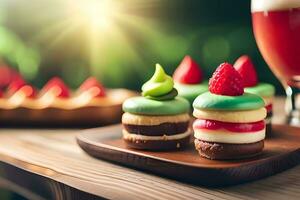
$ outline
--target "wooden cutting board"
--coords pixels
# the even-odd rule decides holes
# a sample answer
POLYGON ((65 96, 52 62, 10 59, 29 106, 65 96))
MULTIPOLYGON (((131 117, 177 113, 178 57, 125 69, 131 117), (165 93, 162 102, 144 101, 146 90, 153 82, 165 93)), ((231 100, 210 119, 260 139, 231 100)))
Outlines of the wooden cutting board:
POLYGON ((265 147, 263 153, 259 156, 250 159, 223 161, 218 161, 201 158, 194 148, 192 143, 188 149, 178 151, 160 152, 155 152, 136 150, 127 148, 125 144, 122 140, 121 125, 86 130, 77 135, 77 142, 81 148, 91 156, 155 174, 190 183, 208 186, 219 186, 232 185, 255 180, 270 176, 283 171, 300 164, 300 128, 293 127, 286 125, 273 125, 273 137, 265 140, 265 147))

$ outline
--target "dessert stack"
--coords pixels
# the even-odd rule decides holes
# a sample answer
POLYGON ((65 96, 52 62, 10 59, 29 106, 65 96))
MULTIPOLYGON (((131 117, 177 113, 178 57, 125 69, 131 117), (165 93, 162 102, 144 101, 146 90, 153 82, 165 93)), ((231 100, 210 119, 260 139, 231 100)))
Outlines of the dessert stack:
POLYGON ((164 150, 181 149, 189 144, 191 133, 189 129, 189 125, 190 115, 189 117, 190 106, 189 102, 183 98, 177 97, 177 91, 174 87, 173 79, 167 75, 161 66, 158 63, 153 77, 142 86, 142 96, 128 99, 123 103, 123 109, 124 113, 122 118, 123 130, 123 139, 128 147, 137 149, 152 150, 164 150))
POLYGON ((195 140, 195 149, 199 152, 200 156, 211 159, 237 159, 255 156, 261 152, 264 146, 265 130, 265 124, 266 110, 264 107, 264 102, 262 98, 254 94, 244 93, 243 81, 240 75, 230 63, 223 63, 218 67, 209 81, 209 91, 198 96, 193 103, 194 110, 193 115, 197 118, 193 124, 195 140))
POLYGON ((272 85, 268 83, 263 83, 258 81, 257 73, 256 71, 253 63, 249 56, 245 55, 244 55, 239 58, 235 62, 234 66, 236 69, 240 74, 243 80, 243 83, 245 88, 245 92, 252 93, 262 97, 265 103, 265 107, 267 111, 267 117, 265 121, 266 123, 266 131, 268 137, 271 133, 271 121, 273 113, 272 109, 273 105, 273 101, 275 93, 275 87, 272 85))

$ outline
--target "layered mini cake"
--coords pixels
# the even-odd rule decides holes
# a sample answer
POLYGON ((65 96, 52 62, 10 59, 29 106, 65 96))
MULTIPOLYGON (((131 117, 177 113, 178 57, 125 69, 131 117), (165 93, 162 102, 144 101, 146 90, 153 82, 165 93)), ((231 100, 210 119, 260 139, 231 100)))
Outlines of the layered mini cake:
POLYGON ((155 72, 152 78, 142 86, 142 97, 134 97, 126 100, 123 104, 124 113, 122 118, 123 130, 123 138, 127 145, 131 148, 149 150, 167 150, 183 148, 189 144, 191 133, 189 129, 189 114, 190 106, 188 101, 183 98, 177 96, 177 91, 173 86, 174 84, 172 78, 166 74, 161 66, 157 63, 155 72))
POLYGON ((207 82, 203 82, 203 73, 199 65, 189 56, 185 56, 184 58, 173 74, 173 78, 175 83, 175 87, 178 91, 178 95, 186 99, 192 104, 194 100, 198 95, 203 93, 207 91, 208 87, 207 82))
POLYGON ((262 98, 254 94, 244 93, 241 75, 228 63, 223 63, 217 68, 209 82, 209 91, 198 96, 193 103, 194 110, 193 115, 197 118, 193 124, 195 140, 195 149, 199 152, 200 156, 211 159, 237 159, 255 156, 261 152, 264 146, 265 130, 265 124, 264 120, 266 116, 266 110, 264 107, 264 102, 262 98))
POLYGON ((263 99, 265 103, 265 107, 267 111, 266 126, 266 128, 267 136, 271 134, 271 122, 273 111, 272 109, 273 105, 273 101, 275 93, 275 88, 273 85, 266 83, 258 82, 258 79, 256 71, 252 61, 251 60, 249 56, 245 55, 244 55, 237 59, 234 65, 235 69, 239 72, 243 80, 244 88, 245 92, 246 92, 258 95, 263 99))

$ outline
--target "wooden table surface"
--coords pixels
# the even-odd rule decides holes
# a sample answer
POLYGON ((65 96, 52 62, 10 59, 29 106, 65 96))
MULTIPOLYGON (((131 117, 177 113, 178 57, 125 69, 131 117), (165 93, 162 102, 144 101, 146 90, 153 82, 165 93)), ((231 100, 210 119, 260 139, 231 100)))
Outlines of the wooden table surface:
MULTIPOLYGON (((213 199, 274 199, 300 199, 300 166, 295 167, 287 171, 265 179, 241 185, 222 188, 206 188, 187 184, 145 173, 92 158, 83 152, 77 145, 75 141, 75 136, 78 130, 14 129, 0 129, 0 186, 9 188, 31 199, 95 199, 99 197, 111 199, 213 199)), ((275 109, 275 122, 282 122, 283 104, 283 99, 277 99, 275 109)))

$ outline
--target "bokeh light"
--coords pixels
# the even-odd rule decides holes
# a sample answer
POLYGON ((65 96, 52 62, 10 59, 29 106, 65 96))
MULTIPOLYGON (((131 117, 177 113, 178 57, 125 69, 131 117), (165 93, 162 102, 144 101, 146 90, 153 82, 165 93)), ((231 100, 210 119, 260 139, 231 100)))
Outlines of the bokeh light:
POLYGON ((219 64, 225 61, 229 62, 228 61, 228 60, 230 53, 230 45, 226 38, 225 38, 221 36, 216 36, 208 39, 203 46, 203 57, 205 61, 206 65, 212 64, 212 65, 217 67, 219 64))
POLYGON ((108 87, 125 87, 133 89, 139 89, 141 84, 150 77, 153 70, 155 63, 161 63, 168 73, 172 73, 185 55, 189 54, 201 65, 208 79, 217 65, 224 61, 232 62, 242 54, 249 54, 253 59, 255 63, 263 71, 259 75, 261 80, 265 76, 278 85, 259 53, 253 36, 250 15, 250 1, 238 1, 234 0, 222 1, 198 0, 149 0, 145 1, 139 0, 42 0, 13 1, 3 0, 0 3, 0 61, 12 66, 20 71, 25 77, 29 81, 40 87, 52 76, 60 76, 72 87, 76 87, 86 78, 91 75, 96 77, 108 87), (231 7, 233 3, 238 9, 231 7))

